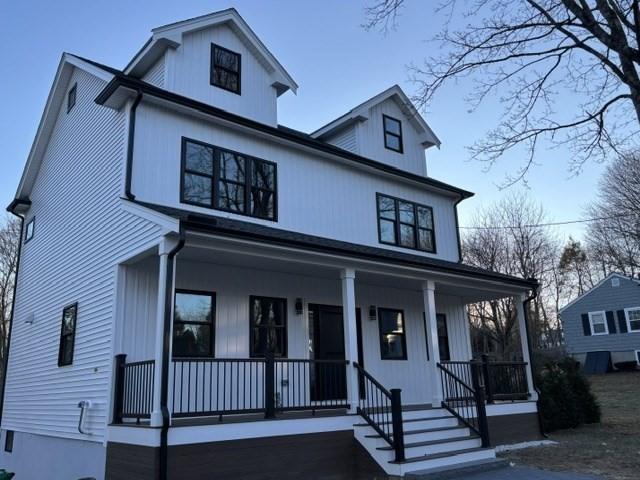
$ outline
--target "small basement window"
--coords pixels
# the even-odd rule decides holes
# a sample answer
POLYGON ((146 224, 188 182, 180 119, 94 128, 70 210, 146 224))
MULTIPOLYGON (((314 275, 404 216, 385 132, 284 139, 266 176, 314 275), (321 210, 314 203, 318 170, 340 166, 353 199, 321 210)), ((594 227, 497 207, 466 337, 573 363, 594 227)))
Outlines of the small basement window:
POLYGON ((69 113, 75 105, 76 104, 77 90, 77 83, 75 83, 71 88, 68 93, 67 104, 67 113, 69 113))
POLYGON ((212 43, 211 52, 211 65, 210 84, 237 94, 241 94, 241 55, 218 45, 212 43))
POLYGON ((59 352, 58 366, 67 366, 73 363, 75 337, 77 314, 77 303, 68 306, 63 309, 61 330, 59 352))
POLYGON ((25 230, 25 234, 24 241, 25 243, 32 239, 34 235, 35 217, 33 217, 27 224, 25 230))
POLYGON ((629 308, 625 309, 625 314, 628 328, 628 332, 640 332, 640 307, 629 308))
POLYGON ((384 140, 385 148, 395 151, 399 153, 403 153, 402 129, 400 121, 392 117, 383 114, 384 140))
POLYGON ((597 312, 590 312, 588 314, 591 327, 592 335, 605 335, 609 333, 606 319, 606 315, 604 311, 597 312))
POLYGON ((10 453, 11 453, 13 449, 14 435, 14 431, 12 430, 7 430, 5 436, 5 442, 4 451, 10 453))

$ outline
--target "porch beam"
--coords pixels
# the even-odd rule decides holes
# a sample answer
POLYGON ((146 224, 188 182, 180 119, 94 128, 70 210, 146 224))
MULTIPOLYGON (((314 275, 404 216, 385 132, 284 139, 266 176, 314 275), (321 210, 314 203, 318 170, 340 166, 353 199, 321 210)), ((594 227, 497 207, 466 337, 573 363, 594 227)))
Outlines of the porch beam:
POLYGON ((442 387, 438 370, 437 365, 440 361, 440 356, 438 338, 435 297, 435 282, 431 280, 422 283, 422 293, 424 306, 426 329, 428 336, 431 357, 430 368, 431 378, 432 406, 439 407, 443 399, 442 387))
POLYGON ((513 297, 516 308, 516 312, 520 337, 521 346, 523 361, 527 364, 525 368, 526 372, 529 393, 531 400, 536 401, 538 400, 538 395, 534 388, 532 366, 529 347, 528 330, 526 323, 526 317, 524 309, 524 303, 527 297, 523 294, 513 297))
POLYGON ((347 398, 350 405, 349 413, 355 413, 359 402, 359 389, 357 372, 352 363, 357 362, 357 330, 355 288, 355 270, 350 268, 344 268, 340 273, 342 292, 342 301, 344 324, 345 357, 349 364, 347 367, 347 398))

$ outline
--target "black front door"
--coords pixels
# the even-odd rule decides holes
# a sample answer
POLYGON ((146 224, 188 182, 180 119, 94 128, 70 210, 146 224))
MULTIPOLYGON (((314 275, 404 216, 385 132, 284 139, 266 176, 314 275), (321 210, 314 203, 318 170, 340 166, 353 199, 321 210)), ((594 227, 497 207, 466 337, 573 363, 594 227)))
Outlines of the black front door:
MULTIPOLYGON (((344 363, 332 362, 345 360, 345 351, 343 313, 342 306, 333 306, 309 304, 311 344, 312 352, 311 358, 318 361, 313 366, 311 370, 311 397, 313 401, 334 400, 346 400, 346 369, 344 363)), ((360 331, 357 335, 360 339, 360 331)))

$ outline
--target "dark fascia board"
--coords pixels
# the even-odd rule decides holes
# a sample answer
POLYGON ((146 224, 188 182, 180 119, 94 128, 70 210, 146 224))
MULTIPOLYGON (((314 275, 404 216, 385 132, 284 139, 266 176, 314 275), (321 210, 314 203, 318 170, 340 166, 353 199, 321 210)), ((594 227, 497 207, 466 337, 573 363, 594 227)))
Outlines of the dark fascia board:
POLYGON ((95 99, 96 103, 103 105, 120 88, 131 90, 138 90, 148 95, 192 109, 251 129, 293 142, 322 152, 340 157, 358 164, 372 168, 382 172, 407 179, 426 186, 453 194, 463 199, 473 197, 473 193, 433 179, 408 172, 374 160, 369 159, 316 139, 305 133, 284 126, 273 127, 229 112, 196 100, 165 90, 124 74, 120 73, 115 75, 95 99))
POLYGON ((27 199, 15 198, 14 198, 11 203, 7 206, 6 210, 11 213, 15 213, 17 208, 20 206, 30 207, 32 203, 30 199, 26 198, 27 199))
POLYGON ((539 283, 534 279, 524 279, 486 270, 468 265, 380 248, 362 245, 274 228, 255 223, 196 213, 192 211, 139 201, 135 203, 179 220, 186 230, 217 234, 227 237, 255 240, 266 243, 324 253, 344 255, 361 259, 432 270, 437 272, 467 276, 480 279, 497 281, 528 289, 536 289, 539 283))

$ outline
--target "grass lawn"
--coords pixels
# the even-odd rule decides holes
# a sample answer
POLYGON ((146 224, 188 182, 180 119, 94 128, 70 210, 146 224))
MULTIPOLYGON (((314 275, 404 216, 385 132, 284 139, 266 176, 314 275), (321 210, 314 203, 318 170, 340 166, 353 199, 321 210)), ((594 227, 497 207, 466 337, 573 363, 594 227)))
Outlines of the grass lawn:
POLYGON ((615 373, 588 377, 602 410, 602 424, 587 425, 571 430, 558 431, 549 434, 549 439, 558 442, 558 445, 537 447, 501 454, 500 456, 518 464, 531 466, 544 469, 597 474, 607 479, 624 480, 636 480, 640 478, 640 373, 615 373))

